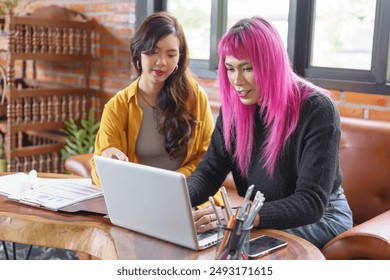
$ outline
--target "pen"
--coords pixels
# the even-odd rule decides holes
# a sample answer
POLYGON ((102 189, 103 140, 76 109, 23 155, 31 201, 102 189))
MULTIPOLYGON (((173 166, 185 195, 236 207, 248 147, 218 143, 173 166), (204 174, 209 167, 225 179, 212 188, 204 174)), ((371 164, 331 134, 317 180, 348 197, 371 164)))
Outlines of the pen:
POLYGON ((213 198, 213 196, 212 198, 210 195, 209 200, 215 213, 218 224, 218 225, 222 225, 222 222, 218 214, 216 207, 215 202, 213 198))
POLYGON ((228 252, 230 256, 234 256, 236 253, 238 249, 238 245, 242 236, 241 234, 243 229, 244 219, 239 217, 238 216, 235 220, 233 228, 230 235, 228 247, 228 252))
POLYGON ((249 218, 246 222, 246 226, 248 226, 248 220, 251 219, 252 216, 255 210, 255 206, 257 205, 261 195, 261 192, 259 191, 257 191, 255 195, 254 199, 251 204, 251 207, 248 214, 249 218))
POLYGON ((224 204, 227 211, 228 218, 231 219, 229 218, 233 215, 231 206, 229 200, 226 190, 226 189, 223 185, 221 188, 222 199, 224 204))
POLYGON ((261 208, 263 206, 264 202, 265 199, 263 194, 259 191, 256 194, 256 196, 247 218, 245 222, 244 227, 247 228, 251 226, 258 212, 261 208))
POLYGON ((253 183, 251 186, 249 186, 246 192, 242 205, 240 207, 240 211, 238 216, 240 216, 241 217, 245 212, 247 208, 248 203, 253 191, 254 187, 253 183))
POLYGON ((254 185, 252 184, 253 185, 249 186, 247 190, 244 198, 243 205, 247 204, 251 196, 254 189, 254 185))
POLYGON ((250 234, 250 231, 252 227, 252 225, 251 224, 249 228, 245 228, 245 222, 248 217, 248 212, 246 212, 243 217, 244 223, 241 230, 242 231, 240 237, 239 241, 238 242, 236 254, 241 252, 242 254, 243 252, 245 256, 246 254, 246 250, 245 245, 244 247, 246 241, 250 242, 247 239, 248 234, 250 234))
POLYGON ((223 215, 224 224, 226 225, 228 223, 229 219, 227 213, 226 208, 225 206, 221 206, 222 215, 223 215))
POLYGON ((230 237, 230 232, 234 225, 235 221, 235 215, 232 215, 225 230, 225 231, 224 235, 220 244, 220 246, 216 254, 216 259, 220 259, 220 258, 222 254, 225 250, 230 237))

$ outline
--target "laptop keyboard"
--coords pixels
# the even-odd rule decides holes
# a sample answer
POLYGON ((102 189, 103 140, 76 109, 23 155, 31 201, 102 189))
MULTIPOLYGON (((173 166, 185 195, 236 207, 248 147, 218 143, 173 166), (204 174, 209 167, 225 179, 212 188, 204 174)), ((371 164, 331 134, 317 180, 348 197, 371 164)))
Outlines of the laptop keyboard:
POLYGON ((213 235, 217 233, 217 230, 209 230, 209 231, 202 233, 198 234, 198 240, 202 240, 213 235))

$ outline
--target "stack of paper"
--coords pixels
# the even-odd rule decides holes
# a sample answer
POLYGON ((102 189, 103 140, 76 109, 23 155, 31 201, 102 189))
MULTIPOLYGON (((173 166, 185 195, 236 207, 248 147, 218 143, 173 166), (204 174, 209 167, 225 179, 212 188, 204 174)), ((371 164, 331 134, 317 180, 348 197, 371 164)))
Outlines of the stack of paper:
POLYGON ((101 190, 91 183, 91 179, 87 178, 76 179, 74 178, 65 179, 47 178, 34 178, 32 183, 32 177, 24 173, 17 173, 0 177, 0 194, 6 195, 10 199, 23 203, 39 207, 43 207, 53 210, 58 210, 64 207, 89 199, 104 195, 101 190))

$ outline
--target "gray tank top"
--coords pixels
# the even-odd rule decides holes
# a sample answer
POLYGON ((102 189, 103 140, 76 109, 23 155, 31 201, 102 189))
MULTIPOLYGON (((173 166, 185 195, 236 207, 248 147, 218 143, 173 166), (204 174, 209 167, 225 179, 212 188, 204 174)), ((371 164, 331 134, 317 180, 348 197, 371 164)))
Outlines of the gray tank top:
POLYGON ((140 105, 143 112, 143 118, 141 124, 141 126, 136 143, 135 151, 140 159, 142 164, 161 168, 171 170, 177 170, 181 165, 186 155, 186 148, 182 150, 176 158, 170 158, 164 147, 164 137, 159 133, 158 128, 157 115, 157 111, 150 107, 140 105))

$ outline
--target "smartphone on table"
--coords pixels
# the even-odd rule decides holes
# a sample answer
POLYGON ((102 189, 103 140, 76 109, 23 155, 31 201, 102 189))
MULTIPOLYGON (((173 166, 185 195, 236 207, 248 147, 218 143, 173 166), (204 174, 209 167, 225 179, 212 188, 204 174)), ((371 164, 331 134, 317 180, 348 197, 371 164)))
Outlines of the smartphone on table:
POLYGON ((256 258, 264 256, 276 250, 287 246, 288 244, 287 242, 270 236, 265 235, 261 235, 250 240, 249 245, 249 252, 248 256, 251 258, 256 258))

